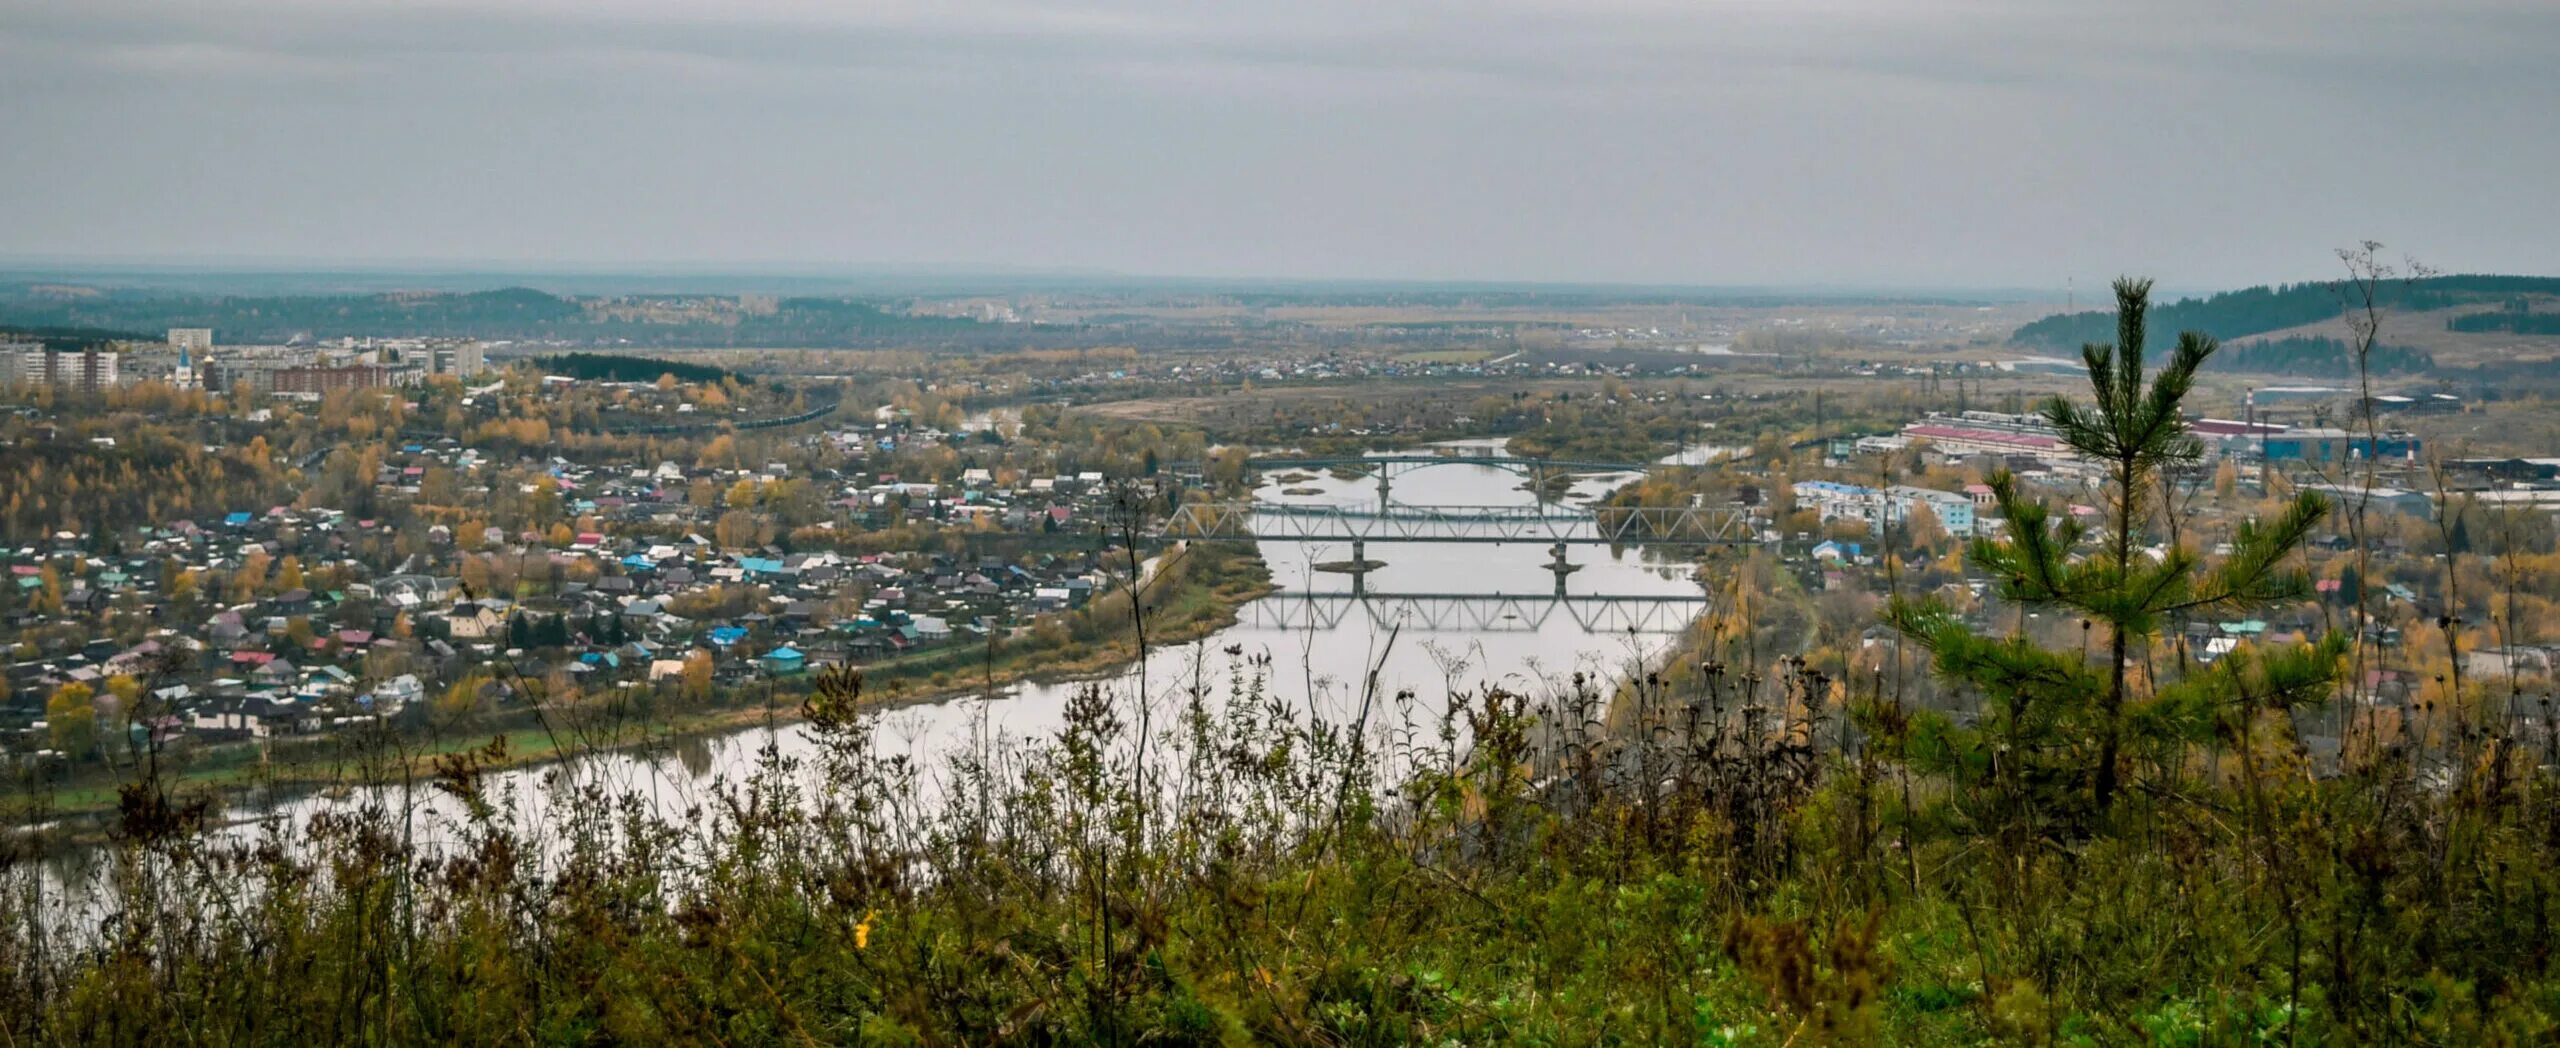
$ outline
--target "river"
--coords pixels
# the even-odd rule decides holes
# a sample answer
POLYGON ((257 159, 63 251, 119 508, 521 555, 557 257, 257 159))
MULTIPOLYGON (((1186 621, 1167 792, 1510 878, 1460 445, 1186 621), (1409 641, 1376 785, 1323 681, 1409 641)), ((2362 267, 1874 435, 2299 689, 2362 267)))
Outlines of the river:
MULTIPOLYGON (((1339 617, 1318 627, 1272 607, 1245 609, 1237 624, 1195 643, 1157 649, 1148 660, 1103 682, 1126 705, 1143 697, 1163 716, 1198 681, 1220 701, 1239 659, 1267 659, 1267 686, 1296 706, 1342 721, 1359 705, 1365 681, 1374 669, 1382 697, 1410 688, 1422 700, 1405 710, 1384 708, 1371 727, 1380 736, 1436 724, 1439 700, 1448 690, 1500 686, 1542 695, 1575 672, 1613 680, 1666 643, 1669 635, 1594 632, 1568 613, 1497 618, 1483 627, 1438 628, 1412 619, 1391 619, 1382 604, 1341 601, 1339 617)), ((1084 683, 1019 685, 998 693, 904 706, 884 713, 876 745, 934 768, 959 747, 1055 735, 1063 725, 1066 703, 1084 683)), ((768 746, 786 755, 806 755, 815 745, 801 726, 789 723, 588 758, 588 769, 671 814, 697 806, 750 769, 768 746)), ((1366 578, 1367 592, 1544 596, 1555 586, 1544 544, 1441 544, 1372 540, 1364 556, 1385 563, 1366 578)), ((1703 592, 1684 558, 1649 560, 1638 550, 1570 546, 1570 593, 1695 598, 1703 592)), ((1519 474, 1459 459, 1395 475, 1393 499, 1405 505, 1530 506, 1537 501, 1519 474)), ((1349 593, 1350 577, 1316 570, 1315 564, 1349 558, 1349 549, 1306 542, 1262 542, 1259 548, 1280 590, 1349 593)), ((1376 501, 1375 481, 1331 477, 1268 479, 1256 498, 1282 504, 1346 505, 1376 501)), ((547 769, 536 765, 492 775, 488 786, 528 825, 540 825, 558 801, 544 785, 547 769)), ((280 824, 299 825, 318 812, 367 799, 360 792, 333 796, 304 795, 273 803, 221 831, 244 839, 280 824)), ((393 803, 418 810, 420 839, 439 840, 456 809, 450 799, 422 788, 393 803)), ((1561 496, 1567 505, 1582 505, 1633 478, 1622 474, 1582 478, 1561 496)), ((55 859, 54 883, 81 883, 96 855, 84 848, 55 859)), ((1667 465, 1709 462, 1730 450, 1699 445, 1663 459, 1667 465)), ((1460 450, 1498 451, 1499 441, 1456 443, 1460 450)))

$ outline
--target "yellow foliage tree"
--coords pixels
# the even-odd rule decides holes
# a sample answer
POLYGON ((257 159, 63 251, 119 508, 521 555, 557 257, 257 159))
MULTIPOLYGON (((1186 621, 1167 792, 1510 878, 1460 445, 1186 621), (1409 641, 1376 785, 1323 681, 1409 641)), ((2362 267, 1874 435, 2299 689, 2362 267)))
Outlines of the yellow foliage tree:
POLYGON ((712 693, 714 666, 713 657, 709 651, 697 648, 692 650, 685 658, 682 676, 682 694, 687 700, 698 703, 708 700, 712 693))
POLYGON ((85 683, 74 681, 63 684, 52 693, 46 705, 48 729, 55 748, 77 755, 85 755, 95 750, 97 713, 94 701, 94 690, 85 683))
POLYGON ((262 550, 248 555, 234 575, 229 598, 235 603, 243 603, 254 599, 265 585, 272 561, 271 557, 262 550))
POLYGON ((697 459, 697 466, 701 468, 714 468, 733 465, 737 459, 735 443, 731 435, 724 433, 716 436, 704 446, 697 459))
POLYGON ((480 692, 487 679, 475 673, 454 682, 437 702, 437 712, 447 716, 459 716, 476 712, 481 704, 480 692))

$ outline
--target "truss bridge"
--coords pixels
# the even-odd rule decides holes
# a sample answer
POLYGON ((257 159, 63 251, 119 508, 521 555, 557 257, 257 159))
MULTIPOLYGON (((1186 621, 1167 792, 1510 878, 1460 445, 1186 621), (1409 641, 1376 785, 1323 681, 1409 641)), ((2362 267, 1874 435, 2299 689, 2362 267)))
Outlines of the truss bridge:
POLYGON ((1401 504, 1295 505, 1255 502, 1191 503, 1178 508, 1163 525, 1165 537, 1195 541, 1340 543, 1358 548, 1368 542, 1459 543, 1536 543, 1548 545, 1735 545, 1756 541, 1746 510, 1732 507, 1599 507, 1583 510, 1544 506, 1426 506, 1401 504))
POLYGON ((1280 591, 1248 604, 1238 612, 1240 623, 1255 628, 1333 630, 1348 622, 1356 626, 1364 611, 1378 626, 1395 626, 1418 632, 1538 632, 1552 623, 1568 621, 1591 634, 1668 634, 1680 632, 1710 607, 1707 596, 1499 594, 1280 591))
POLYGON ((1335 471, 1354 472, 1374 479, 1381 505, 1392 501, 1393 478, 1417 470, 1450 465, 1466 465, 1504 470, 1525 477, 1533 490, 1545 490, 1553 480, 1588 474, 1648 474, 1657 467, 1649 463, 1542 459, 1498 453, 1489 448, 1445 448, 1436 453, 1408 453, 1345 457, 1255 457, 1243 463, 1249 471, 1268 473, 1294 471, 1321 472, 1335 471))

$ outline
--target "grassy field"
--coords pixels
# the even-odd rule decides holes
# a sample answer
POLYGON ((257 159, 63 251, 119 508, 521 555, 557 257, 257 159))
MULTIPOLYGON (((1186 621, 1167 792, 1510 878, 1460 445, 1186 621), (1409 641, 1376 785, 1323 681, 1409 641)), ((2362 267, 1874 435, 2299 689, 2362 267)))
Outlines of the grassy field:
MULTIPOLYGON (((2483 305, 2385 315, 2379 342, 2414 347, 2432 354, 2438 366, 2458 368, 2481 364, 2541 361, 2560 362, 2560 336, 2515 334, 2503 332, 2459 332, 2446 329, 2446 321, 2455 316, 2484 311, 2495 307, 2483 305)), ((2338 319, 2232 340, 2235 346, 2296 336, 2322 337, 2344 341, 2352 336, 2344 316, 2338 319)), ((2548 310, 2555 307, 2546 302, 2538 308, 2548 310)))
POLYGON ((1446 349, 1440 350, 1419 351, 1396 354, 1392 359, 1404 363, 1427 364, 1479 364, 1502 354, 1492 349, 1446 349))
MULTIPOLYGON (((571 762, 559 787, 588 798, 541 827, 514 825, 493 807, 435 856, 398 846, 398 812, 359 812, 283 851, 226 851, 148 819, 127 819, 114 847, 157 875, 111 877, 113 955, 66 950, 0 913, 0 1025, 22 1043, 506 1043, 1703 1044, 2538 1044, 2560 1033, 2560 985, 2542 933, 2560 889, 2546 776, 2516 780, 2500 799, 2403 792, 2411 764, 2361 764, 2353 777, 2313 780, 2285 763, 2286 743, 2218 755, 2223 783, 2155 770, 2111 813, 2018 810, 1998 781, 1956 782, 1880 754, 1819 756, 1807 744, 1842 723, 1818 671, 1733 672, 1621 693, 1639 722, 1678 709, 1787 711, 1754 732, 1720 720, 1623 738, 1540 726, 1605 720, 1591 686, 1563 683, 1542 703, 1503 690, 1378 698, 1384 712, 1422 707, 1424 729, 1368 748, 1358 722, 1307 722, 1273 708, 1249 666, 1232 694, 1194 702, 1142 743, 1124 700, 1097 689, 1071 702, 1064 736, 951 772, 956 805, 916 805, 914 769, 871 757, 869 696, 831 683, 813 703, 815 793, 781 763, 738 787, 695 828, 629 815, 609 781, 571 762)), ((437 768, 433 788, 471 800, 491 763, 468 757, 437 768)), ((25 866, 0 876, 23 893, 25 866)))

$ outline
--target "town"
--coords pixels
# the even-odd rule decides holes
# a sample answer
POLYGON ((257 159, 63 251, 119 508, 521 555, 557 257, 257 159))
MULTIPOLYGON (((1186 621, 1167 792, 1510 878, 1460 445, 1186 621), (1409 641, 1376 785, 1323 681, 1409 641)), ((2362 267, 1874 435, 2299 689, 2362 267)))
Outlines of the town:
MULTIPOLYGON (((1241 447, 1372 449, 1498 434, 1517 452, 1683 462, 1606 496, 1611 504, 1729 505, 1748 512, 1763 554, 1792 573, 1817 625, 1787 643, 1824 649, 1823 637, 1857 636, 1893 593, 1935 586, 1988 621, 1985 582, 1955 562, 1965 541, 1998 535, 1994 472, 2094 523, 2099 465, 2079 458, 2039 414, 1964 403, 2022 404, 2055 380, 2050 371, 1989 359, 1915 365, 1850 355, 1775 365, 1769 358, 1632 356, 1610 364, 1566 349, 1412 357, 1404 348, 1248 357, 1050 351, 938 364, 894 357, 830 377, 789 356, 760 378, 696 358, 496 356, 468 338, 349 337, 287 346, 221 346, 203 329, 172 329, 164 342, 10 346, 12 479, 4 615, 10 655, 5 756, 44 779, 109 774, 118 752, 273 754, 357 729, 515 724, 602 695, 640 703, 672 722, 845 665, 914 683, 916 695, 989 687, 1024 674, 1105 666, 1121 612, 1097 614, 1097 598, 1131 584, 1136 561, 1166 548, 1148 515, 1193 499, 1249 491, 1241 447)), ((2445 607, 2440 551, 2496 548, 2513 561, 2547 540, 2560 460, 2528 454, 2443 456, 2412 430, 2497 409, 2421 384, 2356 405, 2345 388, 2237 380, 2215 385, 2233 410, 2191 420, 2204 457, 2173 494, 2197 535, 2218 536, 2293 490, 2321 492, 2381 512, 2366 534, 2322 536, 2312 563, 2332 601, 2378 594, 2394 642, 2445 607)), ((2461 653, 2470 680, 2547 681, 2553 642, 2506 604, 2496 646, 2461 653)), ((2323 616, 2312 606, 2283 618, 2188 622, 2182 648, 2207 662, 2243 641, 2316 638, 2323 616)), ((2371 700, 2396 709, 2424 700, 2418 662, 2374 670, 2371 700)), ((1835 642, 1837 659, 1876 658, 1835 642)))
POLYGON ((386 339, 308 350, 214 349, 204 331, 172 331, 166 347, 11 352, 25 400, 3 422, 12 448, 10 525, 28 537, 6 548, 7 760, 44 777, 71 774, 140 748, 180 758, 387 725, 415 730, 440 717, 508 717, 601 695, 647 695, 664 711, 693 710, 841 663, 943 687, 1005 645, 1008 673, 1087 661, 1118 627, 1095 599, 1130 583, 1133 500, 1174 498, 1176 477, 1133 486, 1170 443, 1123 451, 1022 439, 1022 422, 945 430, 918 421, 951 412, 931 395, 854 411, 728 376, 691 384, 634 357, 608 361, 652 377, 602 381, 485 364, 471 344, 386 339), (747 411, 804 423, 765 429, 747 411))

